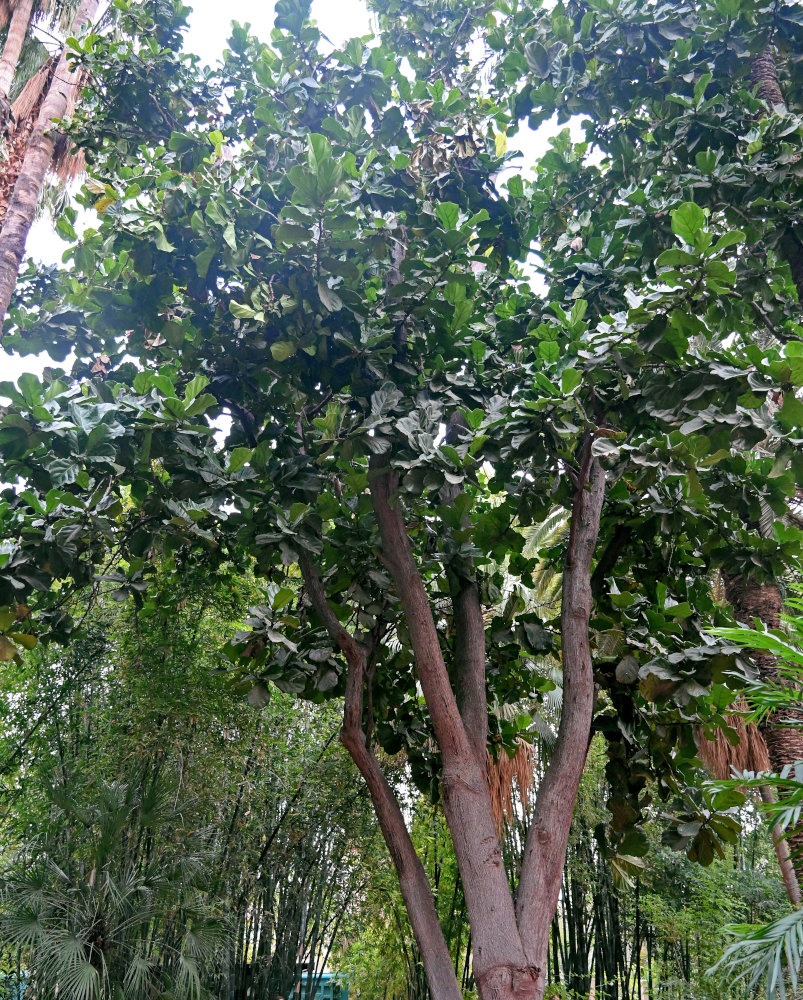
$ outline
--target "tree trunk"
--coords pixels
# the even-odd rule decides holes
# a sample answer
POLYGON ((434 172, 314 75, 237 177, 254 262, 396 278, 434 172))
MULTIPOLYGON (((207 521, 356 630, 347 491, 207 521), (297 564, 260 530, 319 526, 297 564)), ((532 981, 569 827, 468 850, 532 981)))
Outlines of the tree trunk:
POLYGON ((577 480, 563 580, 561 623, 564 694, 557 745, 537 795, 534 820, 527 837, 517 903, 518 918, 525 939, 533 944, 535 962, 541 966, 545 958, 551 917, 557 905, 573 807, 585 763, 594 704, 594 688, 588 625, 592 614, 591 563, 598 535, 605 490, 605 471, 591 455, 591 437, 585 443, 581 472, 577 480))
POLYGON ((33 6, 33 0, 18 0, 12 14, 5 43, 0 61, 0 113, 2 120, 0 124, 4 124, 10 112, 10 104, 9 97, 24 42, 27 36, 31 21, 33 6))
MULTIPOLYGON (((66 48, 58 62, 29 141, 21 169, 0 235, 0 323, 5 318, 14 289, 28 234, 34 219, 36 208, 55 149, 59 133, 52 123, 63 118, 79 85, 79 72, 69 70, 66 48)), ((78 35, 95 15, 100 0, 83 0, 72 25, 73 34, 78 35)))
MULTIPOLYGON (((593 435, 588 434, 579 450, 579 468, 569 472, 576 489, 563 577, 563 641, 564 703, 557 744, 536 800, 534 823, 528 835, 516 907, 498 841, 486 772, 484 623, 476 580, 470 579, 453 595, 457 636, 454 670, 460 700, 452 686, 428 596, 411 547, 397 490, 398 478, 384 456, 374 456, 370 490, 381 542, 381 557, 392 578, 410 638, 418 676, 442 761, 442 803, 457 859, 471 932, 473 975, 481 1000, 543 1000, 550 928, 559 895, 574 801, 585 761, 594 701, 589 632, 592 605, 591 564, 598 535, 606 474, 592 454, 593 435)), ((341 625, 328 601, 321 578, 306 553, 299 560, 307 597, 324 626, 342 651, 348 667, 341 739, 366 781, 386 844, 394 862, 433 1000, 460 1000, 460 989, 426 875, 406 827, 403 814, 367 739, 363 718, 367 668, 382 639, 372 634, 354 636, 341 625)))
MULTIPOLYGON (((728 577, 723 574, 726 596, 733 607, 737 618, 751 627, 756 618, 769 628, 779 628, 782 599, 776 583, 762 583, 743 576, 728 577)), ((760 728, 772 769, 778 773, 787 765, 792 765, 803 760, 803 728, 783 726, 777 713, 770 716, 760 728)), ((778 845, 784 843, 773 834, 779 861, 790 901, 795 904, 800 902, 800 884, 803 879, 803 827, 799 825, 787 839, 792 849, 792 862, 797 878, 797 885, 792 884, 788 867, 789 856, 778 845)), ((763 650, 754 650, 752 655, 762 681, 775 681, 777 677, 776 661, 772 654, 763 650)))
MULTIPOLYGON (((388 470, 373 479, 371 491, 382 544, 383 559, 390 572, 401 603, 413 648, 418 674, 442 758, 442 796, 444 812, 453 841, 465 895, 473 943, 473 973, 482 1000, 540 1000, 544 986, 544 965, 534 966, 524 948, 516 921, 516 916, 495 827, 484 763, 478 760, 468 736, 449 680, 428 598, 413 555, 396 492, 397 476, 388 470)), ((481 628, 484 644, 484 624, 480 616, 474 627, 481 628)), ((479 634, 470 646, 478 646, 479 634)))

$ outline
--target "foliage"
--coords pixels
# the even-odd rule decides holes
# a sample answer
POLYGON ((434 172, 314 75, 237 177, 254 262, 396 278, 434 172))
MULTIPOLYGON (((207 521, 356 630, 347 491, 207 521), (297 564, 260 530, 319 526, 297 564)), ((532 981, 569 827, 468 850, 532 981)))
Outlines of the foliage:
MULTIPOLYGON (((800 725, 801 685, 803 678, 803 600, 798 594, 786 597, 790 612, 782 616, 782 627, 776 630, 763 627, 720 629, 719 634, 735 643, 770 652, 778 659, 776 680, 753 683, 745 693, 752 721, 763 721, 773 712, 776 725, 796 727, 800 725)), ((798 979, 802 962, 803 916, 799 909, 762 926, 736 925, 731 929, 737 938, 726 950, 717 966, 747 980, 750 990, 764 978, 768 997, 786 997, 788 987, 794 997, 798 989, 798 979)), ((771 787, 779 793, 776 801, 763 803, 763 809, 782 831, 798 825, 803 807, 803 786, 799 765, 787 767, 778 775, 745 772, 736 775, 732 782, 723 783, 727 787, 771 787)))
MULTIPOLYGON (((309 698, 342 693, 344 675, 328 639, 286 595, 287 571, 302 551, 314 556, 341 618, 400 637, 401 647, 387 646, 375 675, 375 734, 390 753, 406 745, 419 784, 434 780, 438 761, 426 750, 426 719, 414 694, 408 647, 376 548, 366 492, 368 456, 391 449, 424 575, 437 598, 467 559, 510 556, 510 570, 527 586, 536 565, 508 525, 514 513, 525 526, 568 504, 572 488, 561 470, 589 428, 613 478, 603 518, 596 621, 601 634, 624 635, 641 673, 640 690, 616 685, 601 661, 598 678, 615 693, 621 739, 647 741, 653 763, 694 752, 684 740, 689 714, 722 711, 738 678, 733 660, 703 638, 706 627, 728 621, 709 596, 709 572, 718 565, 779 568, 798 545, 796 532, 777 523, 772 539, 749 529, 761 498, 781 514, 797 468, 794 393, 776 416, 767 395, 799 378, 795 343, 762 349, 752 338, 757 281, 780 310, 793 294, 780 258, 772 268, 733 248, 756 244, 760 224, 745 236, 720 180, 690 158, 659 170, 669 140, 650 137, 654 120, 679 144, 699 112, 692 98, 668 99, 704 57, 713 24, 700 21, 692 44, 657 33, 675 61, 640 87, 609 81, 604 63, 574 112, 614 92, 637 108, 625 116, 634 136, 594 124, 593 140, 607 167, 586 163, 589 146, 558 136, 531 184, 515 173, 500 196, 489 180, 503 164, 489 136, 515 127, 501 92, 492 104, 467 77, 466 90, 406 79, 388 47, 355 42, 319 60, 314 26, 292 33, 281 19, 271 48, 236 29, 222 79, 234 81, 227 117, 213 130, 197 117, 207 86, 168 47, 141 54, 160 81, 174 68, 185 89, 165 91, 174 131, 165 145, 110 142, 99 127, 95 189, 104 184, 99 227, 70 252, 75 266, 35 307, 26 279, 7 347, 79 354, 75 374, 102 376, 72 387, 54 377, 5 388, 13 402, 1 433, 8 472, 28 485, 3 513, 7 537, 26 538, 3 566, 5 602, 36 600, 40 629, 64 638, 71 628, 53 578, 88 584, 105 552, 127 552, 119 594, 143 592, 149 576, 146 554, 155 544, 185 566, 190 558, 213 566, 246 552, 275 588, 251 618, 251 634, 230 652, 250 656, 253 671, 309 698), (535 238, 551 277, 547 300, 534 294, 511 262, 525 259, 535 238), (468 425, 454 446, 438 441, 438 427, 458 412, 468 425), (775 458, 743 457, 769 434, 780 449, 775 458), (489 508, 477 473, 489 462, 496 501, 489 508), (220 445, 209 421, 230 412, 232 427, 220 445), (438 495, 453 483, 463 488, 456 506, 442 505, 438 495), (400 280, 393 282, 392 255, 401 243, 406 247, 400 280), (608 241, 604 283, 590 257, 608 241), (683 198, 692 188, 703 208, 683 198), (437 164, 452 156, 448 176, 437 164)), ((561 638, 530 612, 489 627, 489 685, 500 701, 532 684, 531 658, 561 638)), ((528 66, 517 58, 519 39, 554 27, 538 16, 500 57, 497 85, 511 87, 528 66)), ((757 105, 746 91, 703 101, 701 114, 754 117, 757 105)), ((92 66, 103 86, 114 87, 122 71, 116 49, 92 66)), ((552 59, 568 94, 576 84, 565 41, 552 59)), ((574 47, 618 42, 586 19, 574 47)), ((760 152, 728 147, 743 173, 759 169, 760 152)), ((552 112, 558 88, 542 82, 539 93, 536 118, 552 112)), ((622 786, 629 817, 637 800, 622 786)), ((489 571, 486 590, 503 584, 489 571)), ((488 40, 497 46, 504 20, 488 40)))
MULTIPOLYGON (((382 997, 386 1000, 419 1000, 430 996, 419 952, 413 938, 396 878, 387 857, 374 858, 366 892, 349 915, 344 937, 347 947, 337 961, 348 975, 349 993, 362 998, 382 997)), ((456 860, 446 824, 441 811, 419 796, 413 807, 411 834, 432 885, 438 914, 464 995, 470 997, 475 992, 471 975, 469 931, 465 903, 456 860)))
POLYGON ((151 606, 137 610, 101 594, 86 615, 82 634, 65 654, 35 650, 3 673, 0 701, 4 731, 0 752, 5 891, 1 907, 3 953, 29 970, 46 996, 83 968, 92 997, 111 995, 128 980, 129 994, 150 996, 159 982, 173 994, 234 998, 251 985, 289 995, 300 980, 302 960, 317 975, 338 935, 338 926, 364 879, 359 860, 375 835, 360 792, 333 744, 338 718, 328 711, 295 710, 291 700, 279 694, 259 711, 244 702, 242 687, 226 685, 219 669, 221 642, 254 588, 247 578, 222 577, 209 581, 188 573, 179 592, 155 592, 151 606), (258 933, 272 922, 273 934, 258 933))
MULTIPOLYGON (((800 554, 800 531, 783 520, 803 476, 800 336, 796 221, 801 123, 794 106, 766 108, 750 76, 772 36, 784 84, 799 75, 800 8, 768 2, 640 4, 471 3, 460 18, 452 3, 383 3, 380 34, 324 53, 306 2, 283 0, 267 46, 237 24, 217 78, 174 52, 180 8, 128 69, 128 49, 99 43, 80 55, 95 80, 95 103, 73 132, 89 148, 92 173, 81 203, 98 211, 98 224, 78 241, 67 218, 69 270, 23 275, 5 344, 9 349, 78 358, 69 379, 56 371, 0 387, 10 402, 0 422, 0 451, 11 482, 0 506, 5 545, 0 574, 6 660, 22 645, 71 636, 70 590, 113 578, 116 596, 152 610, 155 552, 166 572, 253 566, 265 589, 226 649, 233 677, 321 703, 346 692, 345 651, 370 649, 356 712, 370 750, 405 751, 415 785, 438 798, 445 745, 433 740, 434 698, 421 699, 422 650, 375 513, 384 487, 435 632, 437 651, 457 688, 460 594, 475 589, 485 613, 485 691, 491 705, 538 699, 551 686, 536 660, 567 652, 574 637, 550 611, 498 604, 511 579, 531 591, 543 566, 518 529, 572 516, 591 466, 608 474, 591 586, 594 679, 601 693, 592 726, 607 739, 611 850, 630 857, 648 849, 641 825, 654 794, 665 803, 674 843, 708 865, 739 837, 732 801, 698 790, 693 725, 715 726, 751 672, 746 659, 709 637, 711 628, 733 623, 709 586, 715 571, 777 578, 800 554), (528 173, 512 171, 504 137, 555 116, 585 115, 582 143, 564 129, 528 173), (142 113, 118 136, 118 95, 142 113), (486 45, 486 75, 466 60, 474 41, 486 45)), ((511 751, 520 732, 491 718, 490 728, 511 751)), ((572 557, 572 531, 551 550, 555 566, 572 557)))
POLYGON ((0 888, 0 933, 6 947, 19 948, 33 973, 25 993, 46 998, 63 991, 77 1000, 111 1000, 124 994, 138 1000, 147 1000, 157 992, 167 992, 182 1000, 200 997, 204 966, 211 966, 228 933, 222 916, 205 904, 203 889, 210 877, 212 856, 201 838, 190 838, 176 856, 159 843, 144 859, 132 857, 130 840, 153 839, 161 827, 177 825, 181 817, 172 805, 174 790, 141 774, 126 781, 109 781, 73 800, 62 787, 52 792, 59 813, 50 820, 51 828, 84 827, 81 847, 72 851, 61 842, 30 841, 13 864, 5 871, 0 888), (169 947, 171 929, 176 943, 169 947))

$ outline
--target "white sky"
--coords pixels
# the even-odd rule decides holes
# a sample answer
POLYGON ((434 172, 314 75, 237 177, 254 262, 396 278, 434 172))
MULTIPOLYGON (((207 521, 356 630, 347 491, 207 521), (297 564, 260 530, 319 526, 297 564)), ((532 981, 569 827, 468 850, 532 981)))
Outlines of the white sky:
MULTIPOLYGON (((274 2, 256 0, 191 0, 193 8, 186 37, 185 50, 196 53, 207 63, 214 64, 221 56, 230 33, 232 21, 251 24, 252 32, 268 42, 273 22, 274 2)), ((363 0, 313 0, 312 12, 323 33, 337 46, 350 37, 371 33, 371 19, 363 0)), ((58 264, 67 246, 53 231, 53 223, 48 217, 34 223, 28 240, 27 254, 46 264, 58 264)), ((0 346, 0 380, 15 379, 26 370, 41 373, 42 368, 53 362, 46 356, 26 357, 6 354, 0 346)), ((535 133, 525 130, 516 137, 515 147, 524 150, 524 162, 531 163, 546 145, 547 136, 558 132, 557 124, 549 122, 535 133)), ((579 129, 573 129, 575 140, 579 138, 579 129)))

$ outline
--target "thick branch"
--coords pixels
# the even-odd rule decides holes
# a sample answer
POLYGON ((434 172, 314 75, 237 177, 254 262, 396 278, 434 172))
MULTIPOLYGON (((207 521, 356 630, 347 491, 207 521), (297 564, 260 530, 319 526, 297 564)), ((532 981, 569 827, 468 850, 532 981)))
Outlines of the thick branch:
POLYGON ((472 753, 449 680, 429 602, 410 544, 398 502, 392 495, 397 485, 396 474, 389 471, 374 478, 371 488, 374 509, 382 542, 383 557, 393 579, 404 613, 424 695, 431 718, 436 740, 446 763, 463 759, 472 753))
POLYGON ((452 837, 464 890, 472 934, 474 975, 482 997, 512 994, 530 996, 541 975, 541 967, 536 967, 525 952, 517 929, 514 908, 495 828, 485 770, 476 757, 462 721, 450 683, 430 605, 413 553, 395 491, 398 479, 393 471, 380 472, 376 466, 371 492, 382 544, 383 559, 389 570, 404 613, 420 681, 442 759, 442 791, 444 812, 452 837))
POLYGON ((454 658, 455 693, 460 715, 473 751, 482 769, 486 768, 488 720, 485 665, 485 624, 476 580, 465 581, 460 580, 461 589, 453 597, 455 635, 454 658))
POLYGON ((570 534, 563 575, 562 622, 563 708, 556 747, 537 796, 534 820, 526 842, 517 902, 517 917, 524 944, 539 962, 545 958, 550 924, 557 904, 574 802, 585 762, 593 711, 594 691, 590 646, 589 623, 593 605, 591 586, 591 563, 598 536, 605 489, 605 473, 597 460, 591 458, 591 441, 589 437, 585 442, 580 478, 573 502, 570 534))
POLYGON ((333 640, 337 642, 346 657, 348 668, 341 741, 357 766, 367 785, 378 821, 397 873, 402 894, 427 975, 433 1000, 463 1000, 448 949, 437 915, 428 879, 411 839, 396 797, 371 749, 367 746, 362 724, 363 689, 366 666, 366 651, 339 622, 329 604, 319 574, 305 553, 301 554, 300 565, 308 597, 333 640))
MULTIPOLYGON (((456 571, 457 580, 452 588, 452 599, 455 634, 453 672, 457 704, 469 741, 482 768, 486 770, 488 718, 486 686, 485 641, 485 626, 475 568, 472 560, 462 560, 456 571)), ((460 410, 456 410, 449 419, 445 435, 447 444, 455 446, 470 429, 460 410)), ((463 491, 462 485, 445 485, 441 492, 441 502, 451 506, 463 491)), ((461 521, 463 530, 467 529, 469 520, 466 514, 461 521)))

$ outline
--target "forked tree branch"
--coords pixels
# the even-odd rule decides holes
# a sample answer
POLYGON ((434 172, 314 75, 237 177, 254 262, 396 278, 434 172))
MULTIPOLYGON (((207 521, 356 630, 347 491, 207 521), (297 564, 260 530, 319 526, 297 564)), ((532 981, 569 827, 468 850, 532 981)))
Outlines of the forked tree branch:
POLYGON ((366 739, 362 724, 364 683, 367 664, 367 650, 342 626, 328 602, 320 576, 306 553, 302 553, 299 562, 307 595, 330 636, 342 650, 347 662, 347 675, 341 741, 365 780, 379 824, 397 873, 402 894, 420 952, 434 1000, 463 1000, 446 941, 439 923, 427 875, 414 847, 396 796, 366 739))
POLYGON ((484 762, 480 763, 469 740, 451 685, 431 607, 413 552, 396 492, 398 483, 396 472, 380 465, 387 457, 375 458, 371 493, 382 545, 382 558, 390 573, 403 610, 419 678, 442 759, 442 802, 460 871, 472 933, 474 975, 482 996, 528 995, 543 972, 524 949, 518 930, 513 902, 495 828, 484 762))
POLYGON ((538 792, 533 823, 527 837, 517 899, 517 918, 525 946, 536 952, 537 960, 545 960, 550 922, 558 900, 573 807, 585 762, 593 712, 594 692, 590 646, 589 623, 593 605, 591 585, 591 563, 598 536, 605 489, 605 471, 591 453, 592 440, 590 434, 582 445, 578 487, 573 500, 570 534, 564 568, 561 619, 564 696, 561 719, 556 747, 538 792))

